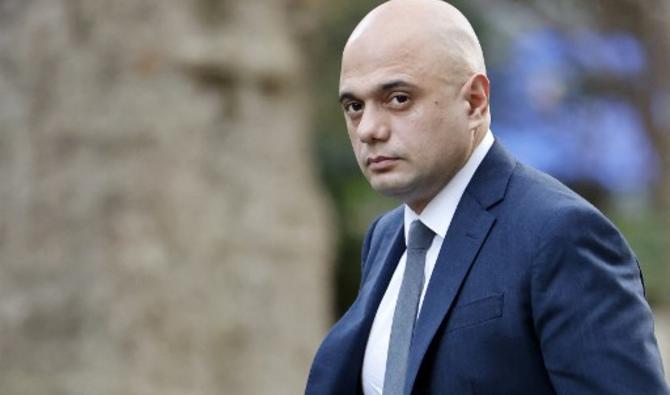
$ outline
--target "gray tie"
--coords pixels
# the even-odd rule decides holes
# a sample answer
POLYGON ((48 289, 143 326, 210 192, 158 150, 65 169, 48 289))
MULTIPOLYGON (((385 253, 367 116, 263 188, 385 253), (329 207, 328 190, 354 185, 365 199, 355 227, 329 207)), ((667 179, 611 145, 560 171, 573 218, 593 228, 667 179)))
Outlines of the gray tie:
POLYGON ((415 220, 411 223, 408 240, 406 264, 393 318, 384 379, 383 395, 402 395, 406 379, 408 358, 419 302, 424 280, 424 270, 426 253, 432 242, 434 233, 419 220, 415 220))

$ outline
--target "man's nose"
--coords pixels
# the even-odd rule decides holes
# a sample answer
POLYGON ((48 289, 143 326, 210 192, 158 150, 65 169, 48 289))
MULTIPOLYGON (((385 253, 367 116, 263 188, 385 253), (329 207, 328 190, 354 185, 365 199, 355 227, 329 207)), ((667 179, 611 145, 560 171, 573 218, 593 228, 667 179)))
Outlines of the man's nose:
POLYGON ((357 133, 361 142, 368 144, 378 141, 384 141, 388 139, 390 134, 390 126, 386 114, 381 110, 370 106, 365 109, 357 128, 357 133))

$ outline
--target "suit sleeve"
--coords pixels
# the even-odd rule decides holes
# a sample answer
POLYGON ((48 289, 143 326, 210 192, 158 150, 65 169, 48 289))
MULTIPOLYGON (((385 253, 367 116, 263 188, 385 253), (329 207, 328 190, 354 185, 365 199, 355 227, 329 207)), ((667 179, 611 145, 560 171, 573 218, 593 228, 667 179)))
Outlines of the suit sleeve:
POLYGON ((636 259, 624 239, 611 223, 591 207, 575 206, 559 211, 540 233, 533 262, 531 281, 531 300, 534 325, 546 367, 557 394, 629 394, 670 395, 664 376, 660 355, 654 334, 652 313, 645 299, 641 275, 636 259))

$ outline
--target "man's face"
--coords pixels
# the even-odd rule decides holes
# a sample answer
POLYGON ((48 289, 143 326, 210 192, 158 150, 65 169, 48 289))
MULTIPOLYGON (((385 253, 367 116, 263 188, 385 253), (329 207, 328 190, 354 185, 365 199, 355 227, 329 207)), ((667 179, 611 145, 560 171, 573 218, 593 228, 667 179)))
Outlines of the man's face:
POLYGON ((418 45, 411 40, 399 40, 396 44, 382 38, 376 43, 364 39, 347 46, 344 54, 340 79, 340 99, 344 112, 348 132, 358 164, 373 188, 386 195, 398 198, 419 212, 448 182, 464 164, 473 149, 473 134, 470 130, 468 115, 469 105, 463 86, 466 81, 449 70, 448 66, 426 46, 418 45))

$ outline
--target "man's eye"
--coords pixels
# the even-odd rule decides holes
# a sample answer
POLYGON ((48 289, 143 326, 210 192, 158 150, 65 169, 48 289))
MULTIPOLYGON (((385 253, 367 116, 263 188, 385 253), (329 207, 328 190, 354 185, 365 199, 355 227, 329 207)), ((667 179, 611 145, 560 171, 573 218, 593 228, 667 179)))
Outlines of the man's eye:
POLYGON ((410 100, 410 96, 403 94, 397 94, 393 96, 392 95, 390 102, 391 105, 396 106, 403 106, 407 104, 410 100))
POLYGON ((355 113, 360 111, 364 108, 363 107, 362 103, 358 102, 351 102, 344 105, 344 110, 349 113, 355 113))
POLYGON ((393 97, 393 101, 394 100, 399 103, 403 103, 409 100, 409 97, 405 95, 397 95, 393 97))

